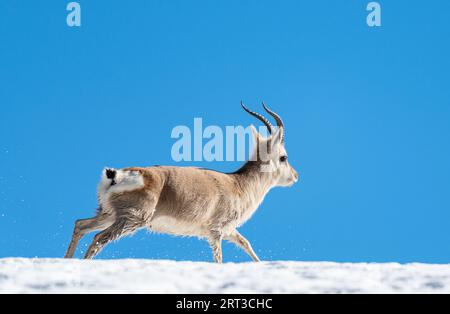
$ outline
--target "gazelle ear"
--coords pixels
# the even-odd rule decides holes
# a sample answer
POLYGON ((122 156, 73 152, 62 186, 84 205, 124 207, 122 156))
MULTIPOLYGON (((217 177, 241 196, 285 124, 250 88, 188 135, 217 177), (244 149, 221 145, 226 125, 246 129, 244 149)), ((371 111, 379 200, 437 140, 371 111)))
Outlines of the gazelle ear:
POLYGON ((250 125, 251 132, 250 137, 251 135, 250 144, 250 151, 255 153, 251 156, 250 160, 255 161, 258 159, 258 155, 259 155, 258 151, 261 139, 261 136, 257 129, 256 129, 254 125, 250 125))
POLYGON ((257 142, 260 137, 260 134, 253 124, 249 126, 251 127, 250 128, 252 132, 252 136, 254 141, 257 142))
POLYGON ((272 148, 273 148, 282 142, 283 130, 281 127, 277 127, 275 132, 271 137, 271 144, 272 148))

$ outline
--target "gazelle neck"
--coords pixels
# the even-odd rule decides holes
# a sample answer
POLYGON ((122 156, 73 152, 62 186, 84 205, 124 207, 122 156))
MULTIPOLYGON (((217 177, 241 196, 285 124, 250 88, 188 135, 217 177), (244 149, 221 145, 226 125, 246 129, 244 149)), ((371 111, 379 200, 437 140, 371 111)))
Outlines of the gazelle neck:
POLYGON ((232 174, 236 180, 236 182, 240 189, 243 195, 242 196, 244 199, 248 199, 258 203, 258 204, 262 201, 264 197, 274 185, 274 179, 272 173, 266 172, 261 171, 261 166, 260 162, 256 161, 247 161, 241 168, 232 174))

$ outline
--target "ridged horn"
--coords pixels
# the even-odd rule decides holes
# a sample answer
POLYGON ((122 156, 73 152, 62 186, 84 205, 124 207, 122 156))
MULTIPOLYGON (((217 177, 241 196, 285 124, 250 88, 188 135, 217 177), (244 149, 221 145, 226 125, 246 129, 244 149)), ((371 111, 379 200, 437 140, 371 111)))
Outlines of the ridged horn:
POLYGON ((241 100, 241 105, 245 111, 259 120, 264 123, 266 127, 267 127, 270 134, 274 133, 273 132, 273 126, 269 121, 269 120, 260 114, 250 110, 244 105, 242 101, 241 100))
POLYGON ((262 102, 263 107, 267 113, 268 113, 276 120, 277 124, 278 127, 281 128, 282 135, 281 136, 281 142, 284 143, 285 132, 284 129, 284 124, 280 116, 275 112, 271 110, 266 106, 264 102, 262 102))

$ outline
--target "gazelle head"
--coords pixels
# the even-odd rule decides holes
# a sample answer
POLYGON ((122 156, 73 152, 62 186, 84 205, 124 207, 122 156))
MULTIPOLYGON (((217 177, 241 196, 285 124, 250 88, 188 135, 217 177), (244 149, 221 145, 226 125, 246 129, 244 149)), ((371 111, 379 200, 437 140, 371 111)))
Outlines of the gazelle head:
POLYGON ((274 127, 267 118, 260 114, 249 110, 241 101, 241 104, 244 110, 265 124, 270 135, 268 138, 262 136, 252 125, 252 130, 256 148, 254 159, 259 164, 259 171, 267 174, 274 182, 274 186, 290 186, 298 181, 298 174, 293 167, 289 164, 287 152, 285 146, 285 131, 284 124, 281 118, 278 114, 271 110, 263 103, 263 107, 275 120, 278 127, 274 127))

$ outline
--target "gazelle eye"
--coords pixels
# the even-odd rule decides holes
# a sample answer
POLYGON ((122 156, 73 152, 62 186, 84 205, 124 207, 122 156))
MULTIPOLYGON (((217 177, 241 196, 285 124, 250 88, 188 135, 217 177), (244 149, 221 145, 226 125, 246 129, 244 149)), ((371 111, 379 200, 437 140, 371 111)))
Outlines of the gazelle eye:
POLYGON ((286 162, 288 158, 288 156, 281 156, 280 158, 280 162, 286 162))

